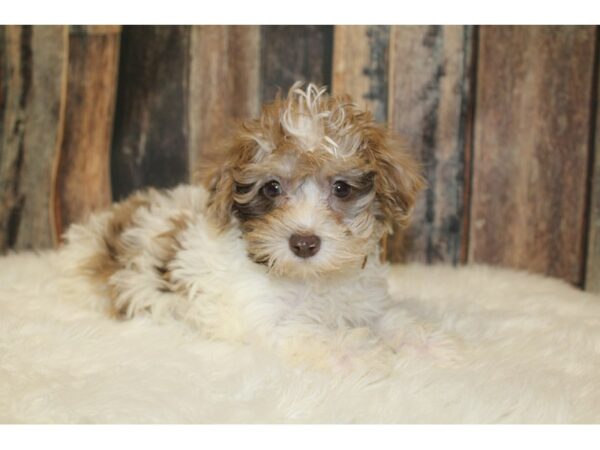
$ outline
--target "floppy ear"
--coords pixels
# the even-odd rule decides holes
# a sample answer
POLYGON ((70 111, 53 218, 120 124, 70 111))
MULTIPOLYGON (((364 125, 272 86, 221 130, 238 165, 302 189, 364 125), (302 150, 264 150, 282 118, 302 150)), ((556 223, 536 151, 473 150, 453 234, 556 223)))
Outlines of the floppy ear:
POLYGON ((219 151, 205 157, 199 164, 194 173, 194 181, 205 187, 209 194, 208 205, 208 214, 220 228, 224 228, 231 223, 233 215, 232 209, 235 186, 234 171, 242 165, 245 159, 251 158, 255 142, 250 139, 238 138, 227 142, 219 151))
POLYGON ((420 164, 409 154, 399 139, 391 137, 382 127, 375 125, 370 129, 366 131, 366 138, 365 149, 375 171, 375 187, 376 197, 379 202, 384 222, 391 234, 394 222, 403 228, 408 225, 418 192, 425 187, 426 183, 422 176, 420 164))

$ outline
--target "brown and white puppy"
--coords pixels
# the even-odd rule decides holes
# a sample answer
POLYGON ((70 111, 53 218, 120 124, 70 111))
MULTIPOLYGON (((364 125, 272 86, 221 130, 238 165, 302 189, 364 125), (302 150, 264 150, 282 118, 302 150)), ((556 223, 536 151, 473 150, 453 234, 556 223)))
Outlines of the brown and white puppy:
POLYGON ((156 317, 178 317, 195 326, 206 337, 231 341, 260 342, 285 350, 285 354, 317 366, 335 366, 359 354, 368 355, 370 368, 393 348, 404 346, 413 323, 401 309, 392 308, 387 290, 386 265, 379 261, 379 242, 394 224, 406 226, 417 194, 423 185, 418 164, 382 126, 374 122, 370 113, 358 110, 348 97, 327 96, 324 87, 293 85, 287 96, 265 106, 259 118, 243 124, 223 150, 197 172, 201 186, 182 186, 169 191, 140 193, 69 231, 64 251, 70 286, 86 286, 85 295, 111 305, 113 312, 126 317, 149 313, 156 317))

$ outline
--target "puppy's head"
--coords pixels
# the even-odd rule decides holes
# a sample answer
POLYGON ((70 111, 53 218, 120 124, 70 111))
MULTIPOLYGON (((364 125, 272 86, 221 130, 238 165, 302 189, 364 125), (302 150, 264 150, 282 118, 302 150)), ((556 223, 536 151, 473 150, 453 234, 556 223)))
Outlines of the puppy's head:
POLYGON ((304 90, 298 82, 291 88, 286 99, 278 98, 263 108, 260 118, 244 124, 220 156, 224 159, 200 170, 200 179, 210 192, 209 211, 219 227, 239 226, 247 245, 248 256, 257 263, 266 264, 274 275, 298 278, 326 276, 361 267, 369 255, 374 255, 381 237, 392 230, 393 222, 403 227, 409 218, 416 195, 423 185, 418 165, 388 133, 385 128, 375 123, 370 113, 357 110, 347 97, 327 96, 325 89, 310 85, 304 90))

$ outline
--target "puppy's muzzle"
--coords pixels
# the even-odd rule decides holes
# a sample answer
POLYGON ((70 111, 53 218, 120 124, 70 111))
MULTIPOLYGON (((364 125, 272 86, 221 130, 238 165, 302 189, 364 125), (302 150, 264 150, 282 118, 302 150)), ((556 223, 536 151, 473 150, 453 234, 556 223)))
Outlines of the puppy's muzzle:
POLYGON ((305 235, 295 234, 290 237, 289 242, 290 248, 295 255, 302 258, 308 258, 314 256, 320 250, 321 240, 318 236, 314 235, 305 235))

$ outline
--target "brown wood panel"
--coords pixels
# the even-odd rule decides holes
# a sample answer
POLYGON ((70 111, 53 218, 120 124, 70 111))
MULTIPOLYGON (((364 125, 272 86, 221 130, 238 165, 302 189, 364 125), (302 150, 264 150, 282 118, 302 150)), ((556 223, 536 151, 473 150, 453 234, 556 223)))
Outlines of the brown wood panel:
POLYGON ((190 134, 190 167, 195 168, 198 161, 218 148, 220 141, 230 134, 236 122, 253 117, 258 114, 260 108, 259 89, 260 63, 260 26, 193 26, 191 33, 190 58, 190 97, 188 118, 190 134))
POLYGON ((592 149, 590 164, 594 164, 591 167, 590 201, 588 215, 589 224, 588 227, 587 258, 585 280, 585 288, 591 292, 600 293, 600 54, 599 41, 600 31, 596 26, 596 69, 594 82, 595 84, 594 101, 591 106, 595 109, 595 119, 594 128, 592 131, 591 151, 592 149))
POLYGON ((69 30, 70 34, 84 34, 88 35, 99 34, 116 34, 120 33, 122 29, 122 25, 70 25, 69 30))
MULTIPOLYGON (((593 176, 590 216, 587 260, 585 288, 591 292, 600 293, 600 143, 597 136, 595 146, 595 164, 593 176)), ((600 131, 600 125, 596 126, 596 134, 600 131)))
POLYGON ((116 89, 119 48, 119 28, 102 28, 97 30, 89 27, 73 27, 69 35, 69 48, 67 90, 64 131, 56 181, 55 207, 58 232, 62 234, 72 222, 84 219, 89 213, 103 208, 109 205, 111 200, 109 161, 116 89))
POLYGON ((404 137, 409 149, 421 160, 429 187, 421 196, 416 205, 412 224, 404 234, 397 233, 388 240, 388 251, 391 261, 414 260, 432 263, 441 262, 458 263, 461 259, 461 244, 466 234, 462 227, 465 210, 463 195, 467 178, 465 174, 465 156, 468 150, 470 91, 473 56, 473 26, 393 26, 391 36, 389 121, 393 130, 404 137))
POLYGON ((333 68, 332 91, 337 94, 350 94, 359 107, 371 111, 378 122, 386 122, 388 110, 388 87, 390 26, 381 26, 361 25, 359 26, 335 26, 334 35, 333 68))
POLYGON ((263 102, 273 100, 279 88, 285 93, 295 81, 301 80, 331 87, 331 76, 333 37, 333 26, 296 26, 261 26, 261 98, 263 102))
POLYGON ((187 120, 190 26, 124 26, 122 32, 117 101, 111 158, 111 166, 113 198, 118 200, 129 195, 132 191, 146 186, 171 187, 188 180, 188 125, 187 120))
POLYGON ((595 35, 594 27, 576 26, 538 26, 516 27, 481 27, 479 39, 478 72, 473 165, 473 182, 469 257, 470 261, 504 265, 560 277, 577 284, 582 283, 583 253, 590 111, 595 35))
POLYGON ((9 248, 22 249, 51 247, 55 242, 55 237, 52 199, 57 156, 61 137, 68 45, 66 28, 58 26, 3 26, 0 44, 2 55, 0 59, 0 120, 2 124, 0 131, 0 251, 9 248))

